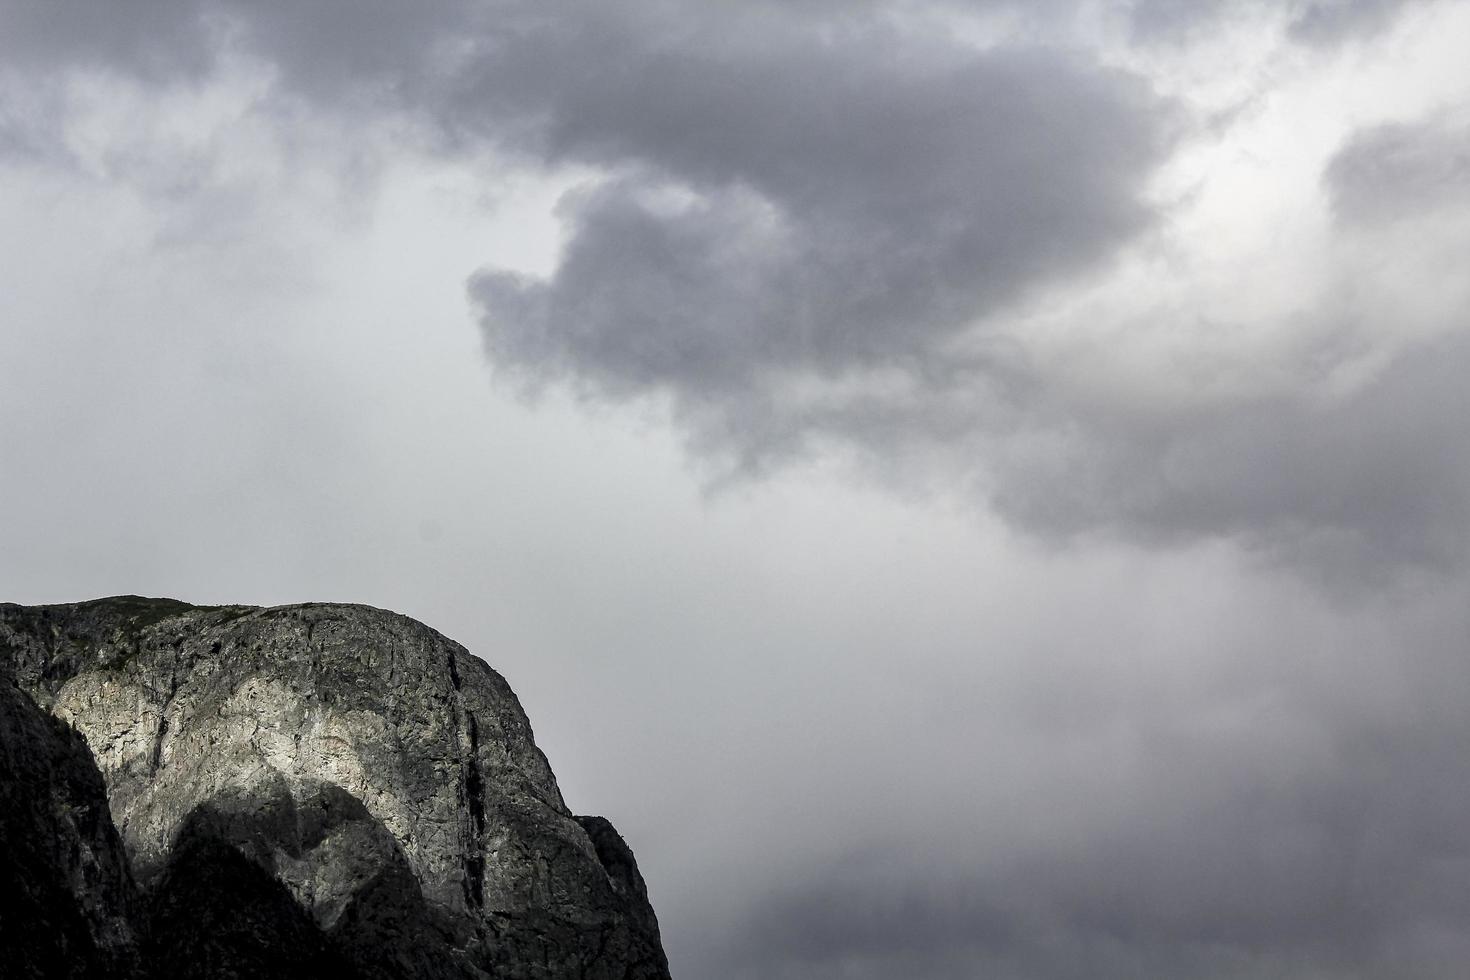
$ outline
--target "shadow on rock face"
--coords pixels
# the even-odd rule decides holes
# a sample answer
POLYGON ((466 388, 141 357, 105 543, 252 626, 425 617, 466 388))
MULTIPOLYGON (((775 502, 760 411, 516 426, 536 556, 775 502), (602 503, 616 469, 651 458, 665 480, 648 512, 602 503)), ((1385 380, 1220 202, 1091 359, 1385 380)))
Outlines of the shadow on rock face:
POLYGON ((350 980, 360 976, 292 897, 286 887, 229 843, 210 835, 206 821, 192 821, 181 833, 168 866, 152 890, 148 904, 144 957, 150 977, 209 980, 228 976, 240 980, 290 980, 338 976, 350 980))
POLYGON ((101 980, 130 975, 137 954, 131 921, 136 895, 124 850, 109 813, 103 780, 82 737, 39 707, 0 672, 0 845, 0 971, 1 976, 101 980))
POLYGON ((184 976, 200 950, 219 955, 209 958, 262 971, 238 976, 358 977, 369 980, 403 977, 477 977, 462 951, 476 936, 427 904, 418 883, 391 833, 358 799, 340 787, 324 783, 296 799, 281 779, 270 790, 222 796, 195 808, 185 820, 171 850, 169 864, 152 889, 149 960, 162 970, 158 976, 184 976))

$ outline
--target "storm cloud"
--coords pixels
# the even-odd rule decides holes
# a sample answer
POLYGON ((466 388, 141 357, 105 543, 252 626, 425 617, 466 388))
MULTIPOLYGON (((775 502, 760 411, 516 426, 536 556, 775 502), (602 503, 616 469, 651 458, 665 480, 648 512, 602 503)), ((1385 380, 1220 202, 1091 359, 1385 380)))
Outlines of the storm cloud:
MULTIPOLYGON (((676 46, 661 29, 604 25, 527 38, 527 64, 511 59, 489 70, 483 91, 511 92, 537 108, 526 139, 550 160, 596 165, 612 176, 568 194, 559 213, 568 237, 557 269, 545 279, 487 269, 471 282, 494 364, 535 384, 563 380, 588 397, 667 396, 694 449, 720 469, 759 471, 820 446, 853 448, 881 469, 895 444, 936 446, 992 506, 1050 537, 1104 529, 1152 541, 1235 535, 1265 555, 1336 578, 1377 577, 1403 566, 1456 566, 1465 559, 1465 453, 1452 421, 1463 407, 1452 378, 1463 344, 1451 338, 1466 279, 1449 260, 1463 245, 1463 220, 1431 247, 1442 303, 1426 311, 1390 291, 1422 256, 1409 249, 1367 273, 1350 252, 1367 212, 1446 220, 1407 195, 1463 198, 1449 136, 1415 150, 1399 128, 1356 133, 1324 165, 1319 195, 1342 223, 1339 235, 1314 242, 1330 265, 1323 282, 1303 281, 1296 307, 1273 314, 1300 347, 1269 369, 1284 374, 1274 391, 1180 400, 1166 418, 1137 404, 1138 397, 1077 393, 1016 324, 1073 284, 1082 291, 1128 248, 1191 248, 1167 227, 1177 211, 1145 195, 1150 179, 1186 131, 1187 112, 1140 78, 1055 49, 1010 45, 982 49, 853 17, 837 26, 792 14, 753 40, 768 19, 689 18, 676 46), (1422 351, 1395 344, 1393 315, 1412 319, 1412 337, 1442 337, 1422 351), (1336 374, 1365 373, 1350 391, 1323 392, 1336 374), (1364 198, 1390 185, 1399 197, 1364 198)), ((1313 36, 1388 23, 1389 5, 1306 5, 1284 29, 1313 36)), ((1159 332, 1174 318, 1218 317, 1214 310, 1162 307, 1133 314, 1159 332)))
POLYGON ((1168 145, 1169 111, 1141 81, 1061 52, 1023 49, 982 53, 933 37, 908 38, 877 27, 846 28, 835 42, 799 28, 770 37, 745 37, 712 24, 692 43, 673 45, 639 31, 640 47, 602 36, 528 60, 534 65, 585 65, 580 73, 557 71, 558 85, 544 100, 546 154, 607 167, 617 177, 563 204, 570 237, 556 275, 543 283, 485 273, 474 284, 493 358, 540 372, 561 372, 615 394, 662 388, 689 402, 764 397, 785 378, 841 376, 845 371, 897 361, 906 373, 945 364, 944 345, 972 321, 1038 284, 1092 266, 1149 224, 1153 214, 1140 197, 1141 184, 1168 145))
POLYGON ((3 599, 55 602, 104 593, 161 592, 200 602, 367 601, 416 614, 490 659, 515 683, 570 797, 607 810, 639 853, 679 976, 731 980, 1238 978, 1448 980, 1465 976, 1470 915, 1469 676, 1470 418, 1470 142, 1465 5, 1427 0, 1015 2, 324 2, 0 0, 0 403, 3 599))
MULTIPOLYGON (((1048 539, 1100 531, 1156 543, 1227 535, 1274 559, 1341 579, 1381 577, 1403 567, 1455 567, 1466 558, 1464 452, 1449 420, 1463 406, 1440 366, 1461 358, 1456 317, 1467 279, 1453 260, 1465 240, 1463 125, 1401 120, 1349 130, 1304 193, 1338 224, 1313 242, 1322 259, 1290 306, 1252 314, 1289 339, 1289 349, 1251 352, 1272 390, 1176 394, 1161 413, 1152 388, 1179 383, 1154 374, 1127 392, 1094 328, 1161 335, 1202 329, 1246 335, 1261 328, 1194 296, 1146 305, 1065 305, 1098 292, 1131 260, 1206 246, 1182 231, 1191 201, 1160 190, 1174 156, 1217 140, 1204 107, 1172 93, 1068 23, 1066 5, 889 8, 863 4, 708 6, 645 2, 593 7, 443 2, 410 13, 396 4, 246 5, 151 0, 112 26, 77 5, 8 7, 10 43, 33 59, 190 79, 234 49, 263 59, 279 73, 278 99, 302 99, 328 113, 387 114, 413 122, 432 151, 472 157, 478 147, 572 179, 556 211, 563 245, 549 274, 485 267, 468 284, 496 373, 526 392, 563 384, 587 400, 665 401, 695 458, 719 481, 837 451, 880 473, 915 462, 1048 539), (1040 348, 1030 331, 1036 317, 1070 317, 1075 344, 1040 348), (1048 29, 1069 43, 1038 43, 1048 29)), ((1406 4, 1308 3, 1250 29, 1318 39, 1387 28, 1406 4)), ((1165 3, 1129 7, 1133 29, 1156 34, 1185 16, 1165 3)), ((1251 5, 1218 5, 1244 18, 1251 5)))

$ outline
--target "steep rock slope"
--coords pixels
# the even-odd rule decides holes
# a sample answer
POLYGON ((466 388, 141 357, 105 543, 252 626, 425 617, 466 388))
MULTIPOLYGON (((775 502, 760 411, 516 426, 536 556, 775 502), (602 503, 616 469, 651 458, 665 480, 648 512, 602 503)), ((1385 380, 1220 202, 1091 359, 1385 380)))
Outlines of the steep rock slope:
POLYGON ((136 938, 132 924, 135 891, 122 845, 109 816, 103 781, 82 738, 63 722, 41 711, 25 693, 0 676, 0 838, 5 854, 0 863, 0 949, 0 975, 23 977, 86 978, 124 976, 132 971, 136 957, 136 938))
POLYGON ((367 607, 325 604, 278 607, 195 607, 171 601, 122 597, 62 606, 0 606, 0 668, 37 704, 81 734, 95 759, 143 911, 119 919, 140 935, 108 940, 124 956, 138 943, 144 965, 180 975, 277 975, 283 969, 245 954, 270 956, 271 936, 292 937, 297 964, 345 959, 360 977, 494 977, 619 980, 668 977, 655 919, 630 851, 605 820, 571 815, 517 700, 502 677, 462 647, 411 619, 367 607), (208 972, 213 962, 235 964, 233 973, 208 972))

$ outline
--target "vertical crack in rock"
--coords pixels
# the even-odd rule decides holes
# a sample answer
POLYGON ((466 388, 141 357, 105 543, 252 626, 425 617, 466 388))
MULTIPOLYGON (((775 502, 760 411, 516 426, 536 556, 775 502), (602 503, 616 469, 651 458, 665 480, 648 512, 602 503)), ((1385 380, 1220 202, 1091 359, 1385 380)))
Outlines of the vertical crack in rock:
POLYGON ((166 713, 167 708, 166 703, 164 710, 161 714, 159 724, 156 733, 151 756, 150 773, 155 775, 160 768, 162 748, 168 732, 168 723, 166 713))
POLYGON ((469 889, 469 898, 474 908, 484 908, 483 880, 485 869, 484 844, 486 821, 483 778, 479 763, 479 746, 478 725, 473 714, 467 712, 470 750, 465 773, 466 798, 471 817, 472 837, 466 859, 466 872, 469 889))
POLYGON ((462 763, 463 799, 470 816, 470 833, 465 850, 464 865, 466 902, 473 908, 482 909, 484 905, 484 878, 485 868, 484 845, 486 823, 484 779, 479 762, 479 735, 478 724, 473 714, 465 706, 461 679, 455 654, 451 651, 448 657, 449 674, 455 694, 456 708, 463 716, 468 738, 468 753, 462 763))

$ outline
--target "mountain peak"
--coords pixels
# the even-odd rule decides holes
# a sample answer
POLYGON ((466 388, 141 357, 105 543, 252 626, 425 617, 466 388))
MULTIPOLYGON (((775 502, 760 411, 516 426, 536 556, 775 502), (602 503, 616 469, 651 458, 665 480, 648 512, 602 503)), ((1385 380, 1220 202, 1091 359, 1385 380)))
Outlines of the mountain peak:
POLYGON ((656 920, 631 853, 607 821, 571 814, 515 694, 499 674, 456 643, 411 618, 366 606, 320 603, 274 607, 196 606, 170 599, 119 596, 68 605, 0 606, 0 668, 32 702, 79 733, 105 786, 107 810, 124 851, 132 912, 119 913, 134 928, 100 942, 108 953, 172 975, 203 961, 237 963, 233 975, 280 976, 272 936, 289 936, 305 962, 341 961, 362 977, 499 977, 657 980, 668 976, 656 920))

